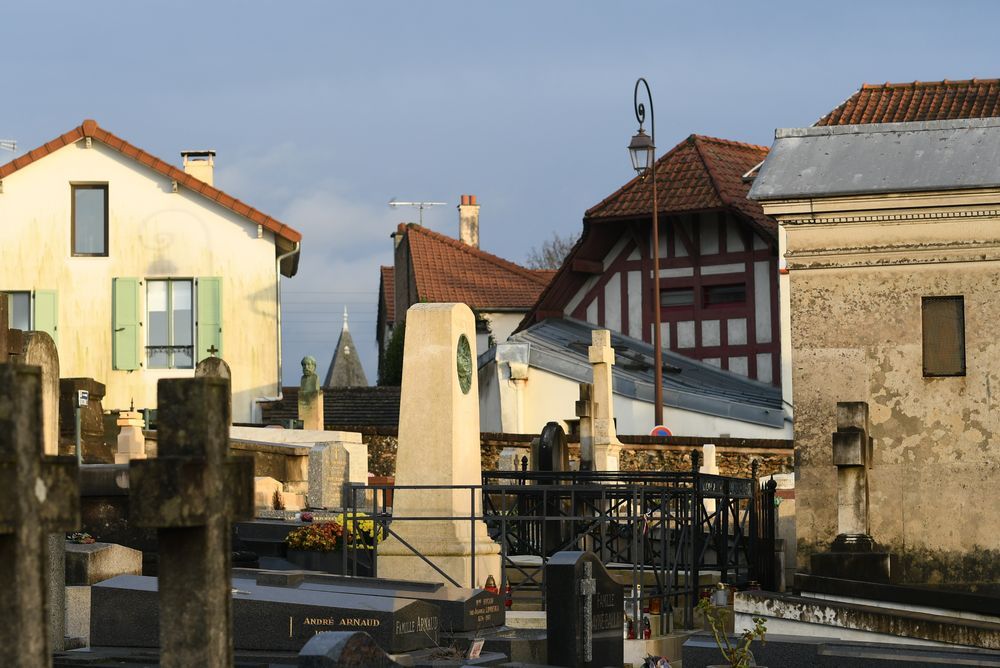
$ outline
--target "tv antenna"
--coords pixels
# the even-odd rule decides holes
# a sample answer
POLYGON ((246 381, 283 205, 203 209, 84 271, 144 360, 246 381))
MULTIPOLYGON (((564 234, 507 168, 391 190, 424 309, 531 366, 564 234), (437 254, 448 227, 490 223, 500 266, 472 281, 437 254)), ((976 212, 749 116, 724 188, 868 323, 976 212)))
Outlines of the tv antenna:
POLYGON ((404 207, 411 207, 419 209, 419 224, 423 226, 423 209, 435 206, 442 206, 448 204, 444 202, 430 202, 426 201, 416 202, 410 202, 398 201, 393 197, 388 203, 389 206, 393 208, 404 207))
POLYGON ((4 149, 12 152, 16 152, 16 141, 14 140, 0 139, 0 149, 4 149))

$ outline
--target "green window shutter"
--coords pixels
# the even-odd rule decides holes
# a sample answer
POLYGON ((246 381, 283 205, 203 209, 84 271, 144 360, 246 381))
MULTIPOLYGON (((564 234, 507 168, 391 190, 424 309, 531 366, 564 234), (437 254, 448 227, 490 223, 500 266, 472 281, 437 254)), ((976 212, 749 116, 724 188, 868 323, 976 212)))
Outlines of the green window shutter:
POLYGON ((53 339, 58 345, 58 305, 57 292, 52 290, 35 290, 34 295, 34 303, 33 330, 47 332, 53 339))
POLYGON ((136 278, 114 278, 113 283, 113 368, 117 370, 133 370, 141 367, 140 354, 140 333, 141 319, 139 293, 140 281, 136 278))
POLYGON ((197 279, 196 363, 212 355, 209 349, 214 347, 216 357, 221 357, 223 348, 222 333, 222 285, 220 277, 202 277, 197 279))

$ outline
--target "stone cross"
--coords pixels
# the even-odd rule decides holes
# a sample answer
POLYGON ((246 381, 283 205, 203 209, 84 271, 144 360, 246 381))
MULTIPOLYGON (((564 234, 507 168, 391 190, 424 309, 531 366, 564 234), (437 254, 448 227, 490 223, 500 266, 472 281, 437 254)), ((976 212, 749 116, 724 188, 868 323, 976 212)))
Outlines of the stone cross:
MULTIPOLYGON (((3 622, 0 626, 0 647, 4 648, 4 665, 31 667, 51 665, 51 651, 46 619, 48 533, 78 529, 80 522, 79 497, 79 471, 74 457, 44 456, 43 451, 42 388, 41 371, 35 367, 0 363, 0 607, 3 611, 3 622)), ((7 333, 5 318, 0 329, 7 333)))
POLYGON ((253 459, 229 456, 229 383, 226 379, 204 377, 187 379, 161 379, 158 384, 158 458, 130 461, 132 517, 137 526, 157 528, 159 551, 159 614, 161 665, 166 668, 196 666, 231 667, 233 663, 231 582, 231 543, 232 521, 251 518, 253 513, 253 459))
POLYGON ((834 545, 835 549, 850 547, 854 549, 872 549, 874 542, 870 535, 869 514, 869 495, 867 470, 871 467, 872 440, 869 434, 869 412, 867 402, 838 402, 836 411, 837 419, 837 430, 832 434, 833 452, 833 462, 837 469, 838 491, 838 535, 834 545))
POLYGON ((613 382, 612 367, 615 363, 615 352, 611 344, 611 334, 609 330, 593 330, 592 335, 592 344, 588 349, 589 361, 593 367, 592 422, 593 426, 594 470, 619 471, 619 456, 621 445, 617 438, 614 420, 613 397, 613 382))
POLYGON ((579 581, 580 595, 584 597, 583 649, 584 653, 584 660, 588 662, 593 660, 593 598, 597 591, 596 586, 597 582, 593 577, 593 565, 589 562, 583 563, 584 577, 579 581))

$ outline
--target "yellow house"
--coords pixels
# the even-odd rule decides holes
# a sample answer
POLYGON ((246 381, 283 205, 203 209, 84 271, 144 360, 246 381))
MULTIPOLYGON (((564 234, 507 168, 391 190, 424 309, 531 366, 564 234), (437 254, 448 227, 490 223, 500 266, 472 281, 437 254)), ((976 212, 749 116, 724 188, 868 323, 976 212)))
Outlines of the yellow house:
POLYGON ((232 371, 233 421, 251 421, 258 401, 280 393, 280 277, 295 275, 302 234, 212 186, 214 151, 186 151, 182 171, 107 131, 90 119, 80 126, 0 167, 0 291, 9 293, 10 326, 50 332, 58 346, 62 377, 91 377, 107 385, 104 408, 155 407, 158 379, 191 376, 198 361, 214 353, 226 360, 232 371))

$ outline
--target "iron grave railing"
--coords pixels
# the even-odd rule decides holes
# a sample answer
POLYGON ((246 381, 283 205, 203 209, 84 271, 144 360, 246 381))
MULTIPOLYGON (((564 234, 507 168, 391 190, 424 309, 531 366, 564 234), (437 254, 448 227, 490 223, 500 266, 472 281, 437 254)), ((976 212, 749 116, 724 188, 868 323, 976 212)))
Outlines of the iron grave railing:
MULTIPOLYGON (((501 546, 500 588, 518 599, 534 598, 545 608, 544 564, 554 553, 565 550, 590 551, 631 586, 631 604, 638 613, 651 605, 664 611, 683 610, 683 626, 693 626, 693 608, 705 588, 701 576, 716 573, 719 580, 738 587, 753 586, 776 589, 774 549, 774 482, 762 488, 756 483, 757 463, 753 462, 751 478, 745 479, 698 473, 696 451, 691 472, 484 472, 482 486, 428 486, 358 485, 351 488, 352 502, 345 512, 345 573, 363 562, 374 576, 378 574, 378 547, 372 536, 395 537, 446 580, 457 586, 473 586, 487 575, 475 573, 475 559, 471 559, 472 582, 456 582, 410 544, 397 532, 402 523, 453 520, 467 521, 474 552, 476 520, 486 522, 491 538, 501 546), (392 514, 392 498, 415 489, 468 494, 468 513, 460 516, 406 517, 392 514)), ((671 615, 661 616, 664 626, 671 615)))

